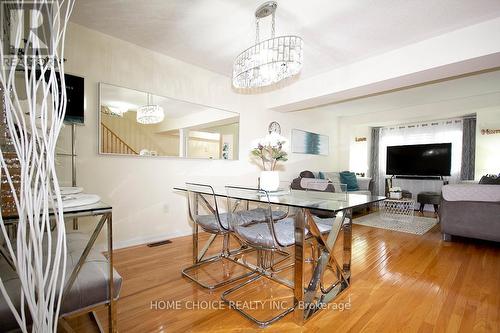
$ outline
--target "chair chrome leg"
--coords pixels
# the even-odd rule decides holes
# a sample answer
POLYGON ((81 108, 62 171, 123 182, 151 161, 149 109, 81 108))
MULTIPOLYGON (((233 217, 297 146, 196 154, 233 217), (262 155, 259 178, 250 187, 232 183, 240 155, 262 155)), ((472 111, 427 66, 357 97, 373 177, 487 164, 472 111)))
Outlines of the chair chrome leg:
POLYGON ((255 273, 252 271, 243 274, 230 279, 226 280, 210 285, 204 283, 200 281, 194 276, 190 274, 191 271, 197 269, 206 264, 211 263, 217 262, 222 260, 226 260, 226 258, 222 256, 213 257, 204 260, 186 268, 182 270, 182 275, 196 283, 202 287, 211 290, 217 289, 218 288, 249 276, 255 273))
POLYGON ((279 320, 284 317, 288 314, 294 311, 295 307, 292 307, 287 309, 276 316, 275 316, 270 319, 262 321, 263 320, 259 320, 252 316, 227 298, 227 296, 251 283, 252 283, 260 279, 260 278, 264 276, 256 272, 254 273, 258 274, 255 277, 251 278, 244 282, 234 287, 229 289, 222 293, 221 298, 225 303, 229 305, 229 307, 237 311, 246 318, 255 323, 260 327, 263 328, 279 320))
POLYGON ((239 248, 235 250, 230 250, 228 254, 229 257, 233 256, 233 257, 245 254, 252 252, 256 251, 254 250, 256 249, 248 247, 244 245, 239 248))
POLYGON ((307 239, 308 243, 309 241, 311 252, 311 256, 310 258, 306 258, 305 257, 304 262, 309 263, 315 263, 319 257, 319 248, 317 243, 314 238, 307 239))
POLYGON ((270 269, 274 275, 275 274, 280 273, 286 270, 294 267, 294 263, 293 262, 284 266, 277 268, 273 265, 270 269))
POLYGON ((276 267, 279 265, 288 259, 289 259, 290 255, 289 253, 281 251, 276 251, 272 253, 274 254, 277 253, 281 255, 286 254, 282 259, 274 260, 274 256, 273 258, 272 256, 271 265, 268 269, 274 274, 276 274, 284 271, 290 268, 294 268, 294 263, 292 262, 286 265, 280 267, 276 267))
MULTIPOLYGON (((211 290, 213 290, 226 285, 247 277, 253 274, 253 271, 248 272, 229 279, 211 285, 203 283, 190 273, 194 270, 197 269, 206 264, 217 262, 223 260, 227 260, 229 255, 231 254, 229 250, 229 234, 223 234, 223 247, 221 251, 218 255, 210 257, 206 259, 202 259, 209 247, 213 241, 212 237, 202 251, 204 255, 193 254, 199 259, 192 265, 182 270, 182 275, 196 283, 202 287, 211 290)), ((231 259, 227 261, 232 262, 231 259)))

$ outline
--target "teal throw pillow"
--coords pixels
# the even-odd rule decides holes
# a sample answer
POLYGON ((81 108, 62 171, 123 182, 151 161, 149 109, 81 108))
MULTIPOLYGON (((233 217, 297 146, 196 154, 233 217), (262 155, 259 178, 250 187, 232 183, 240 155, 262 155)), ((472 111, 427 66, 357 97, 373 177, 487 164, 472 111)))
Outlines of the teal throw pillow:
POLYGON ((359 190, 359 188, 356 176, 354 172, 344 171, 345 172, 340 172, 340 179, 342 184, 346 184, 347 186, 347 191, 355 191, 359 190))

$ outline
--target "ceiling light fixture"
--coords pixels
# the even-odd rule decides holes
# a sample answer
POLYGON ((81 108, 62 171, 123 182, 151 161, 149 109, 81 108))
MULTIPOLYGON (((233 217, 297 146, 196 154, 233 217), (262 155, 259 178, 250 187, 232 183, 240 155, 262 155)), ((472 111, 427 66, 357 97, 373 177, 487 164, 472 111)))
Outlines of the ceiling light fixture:
POLYGON ((145 124, 154 124, 162 122, 164 118, 164 111, 161 106, 156 104, 152 104, 152 95, 147 92, 147 104, 138 108, 137 113, 136 119, 138 123, 145 124))
POLYGON ((101 110, 103 114, 116 117, 123 117, 127 110, 119 107, 113 106, 107 105, 109 106, 102 106, 101 110))
POLYGON ((255 13, 256 21, 256 44, 244 51, 235 59, 233 67, 233 86, 236 88, 256 88, 270 85, 291 77, 297 74, 301 71, 303 59, 303 41, 301 37, 289 35, 275 37, 275 15, 277 4, 275 1, 269 1, 258 7, 255 13), (259 20, 272 15, 271 38, 260 42, 259 20))

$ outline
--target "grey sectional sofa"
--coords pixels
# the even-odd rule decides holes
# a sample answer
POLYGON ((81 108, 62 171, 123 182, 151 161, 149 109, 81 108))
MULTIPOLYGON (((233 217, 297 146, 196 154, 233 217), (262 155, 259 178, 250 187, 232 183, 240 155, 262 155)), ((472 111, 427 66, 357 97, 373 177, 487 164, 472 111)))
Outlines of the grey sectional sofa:
MULTIPOLYGON (((368 177, 357 177, 358 182, 359 190, 355 191, 351 191, 348 193, 357 194, 364 194, 368 195, 372 194, 373 190, 374 182, 372 178, 368 177)), ((302 177, 307 176, 307 178, 311 178, 319 179, 319 172, 303 171, 298 175, 300 176, 293 180, 292 185, 292 189, 295 186, 296 189, 300 187, 300 181, 302 177)), ((327 178, 335 182, 335 180, 339 178, 339 172, 328 172, 322 171, 321 173, 327 178)))
POLYGON ((453 184, 442 187, 442 200, 439 213, 441 230, 444 240, 450 240, 453 235, 487 240, 500 242, 500 185, 468 184, 453 184))

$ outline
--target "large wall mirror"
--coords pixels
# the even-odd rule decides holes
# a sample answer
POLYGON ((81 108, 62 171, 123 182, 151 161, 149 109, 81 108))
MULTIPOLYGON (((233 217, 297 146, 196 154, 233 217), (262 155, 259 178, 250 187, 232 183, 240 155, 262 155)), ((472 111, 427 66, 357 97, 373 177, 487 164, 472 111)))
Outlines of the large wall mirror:
POLYGON ((151 94, 131 89, 100 83, 99 87, 100 99, 99 111, 100 154, 112 154, 146 156, 166 156, 190 158, 223 159, 231 160, 238 159, 239 135, 239 114, 232 112, 151 94))

